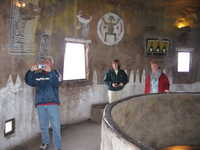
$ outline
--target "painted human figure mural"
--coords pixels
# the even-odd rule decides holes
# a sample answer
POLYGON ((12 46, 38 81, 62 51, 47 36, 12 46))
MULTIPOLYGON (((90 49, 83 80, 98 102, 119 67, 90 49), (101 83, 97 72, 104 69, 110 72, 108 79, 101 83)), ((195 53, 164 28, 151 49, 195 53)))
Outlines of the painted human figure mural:
POLYGON ((108 20, 107 22, 104 18, 102 18, 104 22, 105 25, 104 28, 107 28, 107 32, 105 32, 105 36, 104 41, 107 41, 107 36, 114 36, 114 40, 116 41, 117 40, 117 36, 115 32, 114 33, 115 25, 117 25, 119 22, 120 21, 119 17, 117 21, 114 20, 116 19, 112 16, 110 16, 109 15, 108 20))
POLYGON ((76 16, 79 22, 80 26, 80 37, 83 38, 87 38, 88 37, 90 28, 89 27, 89 23, 91 22, 92 18, 92 16, 89 17, 83 16, 83 12, 81 11, 79 11, 79 12, 76 16))
POLYGON ((40 39, 40 47, 38 56, 38 60, 41 60, 47 56, 48 56, 49 47, 50 45, 49 46, 50 42, 50 35, 48 33, 44 32, 42 34, 41 32, 40 39))
POLYGON ((103 16, 103 18, 102 16, 98 22, 97 28, 97 32, 100 39, 104 44, 109 45, 114 45, 119 43, 123 37, 124 33, 124 24, 122 19, 117 15, 113 13, 108 13, 103 16))

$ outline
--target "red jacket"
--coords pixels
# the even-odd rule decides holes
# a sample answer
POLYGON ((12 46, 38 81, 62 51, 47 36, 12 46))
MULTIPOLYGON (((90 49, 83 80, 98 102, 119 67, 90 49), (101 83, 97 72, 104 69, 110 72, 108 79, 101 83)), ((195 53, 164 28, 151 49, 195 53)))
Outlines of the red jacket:
MULTIPOLYGON (((163 93, 166 91, 164 90, 169 90, 169 81, 167 77, 164 73, 161 73, 160 78, 159 76, 158 89, 158 93, 163 93)), ((145 84, 145 92, 144 90, 145 94, 151 93, 151 78, 149 73, 146 77, 145 84)))

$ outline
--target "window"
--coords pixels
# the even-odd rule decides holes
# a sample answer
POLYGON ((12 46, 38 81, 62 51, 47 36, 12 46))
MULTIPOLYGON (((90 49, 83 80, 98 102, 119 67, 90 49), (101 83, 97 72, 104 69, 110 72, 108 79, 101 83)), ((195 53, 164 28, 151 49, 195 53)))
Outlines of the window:
POLYGON ((193 58, 194 48, 181 47, 177 47, 176 50, 176 56, 175 54, 172 58, 176 61, 173 61, 177 64, 173 66, 173 83, 178 84, 190 84, 194 82, 195 81, 194 74, 194 69, 193 58))
POLYGON ((77 43, 67 42, 65 48, 64 65, 64 69, 63 80, 71 80, 82 79, 86 79, 86 68, 85 49, 85 45, 81 43, 77 43))
POLYGON ((178 72, 189 72, 190 70, 190 66, 191 52, 179 51, 178 54, 178 72))
POLYGON ((14 118, 6 121, 5 120, 4 131, 4 136, 7 136, 13 134, 15 131, 15 119, 14 118))
POLYGON ((65 46, 64 62, 63 75, 63 80, 84 80, 88 78, 87 76, 88 66, 88 57, 89 43, 91 43, 91 41, 89 40, 79 39, 69 38, 65 38, 66 43, 65 46))

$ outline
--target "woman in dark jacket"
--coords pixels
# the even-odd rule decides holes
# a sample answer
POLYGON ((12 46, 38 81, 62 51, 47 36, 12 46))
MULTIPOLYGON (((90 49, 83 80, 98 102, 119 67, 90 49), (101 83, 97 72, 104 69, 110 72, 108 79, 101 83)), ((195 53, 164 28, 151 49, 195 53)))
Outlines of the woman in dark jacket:
POLYGON ((110 103, 117 100, 121 98, 120 96, 122 95, 121 92, 124 87, 128 82, 128 77, 124 70, 120 69, 120 65, 119 60, 116 59, 112 61, 112 69, 111 69, 105 74, 104 79, 105 84, 108 86, 108 91, 109 101, 110 103))

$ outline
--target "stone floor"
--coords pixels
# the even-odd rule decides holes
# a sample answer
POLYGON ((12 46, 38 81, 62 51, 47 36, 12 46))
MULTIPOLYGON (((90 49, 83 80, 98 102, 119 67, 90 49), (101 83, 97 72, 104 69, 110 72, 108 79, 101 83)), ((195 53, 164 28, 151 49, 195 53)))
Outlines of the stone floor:
MULTIPOLYGON (((62 129, 62 146, 63 146, 62 150, 100 150, 100 127, 101 129, 100 124, 97 124, 91 121, 88 121, 72 125, 68 125, 62 129)), ((35 144, 32 146, 27 149, 29 150, 39 150, 39 141, 35 141, 35 144)), ((54 150, 53 145, 54 144, 50 144, 50 148, 47 150, 54 150)))

